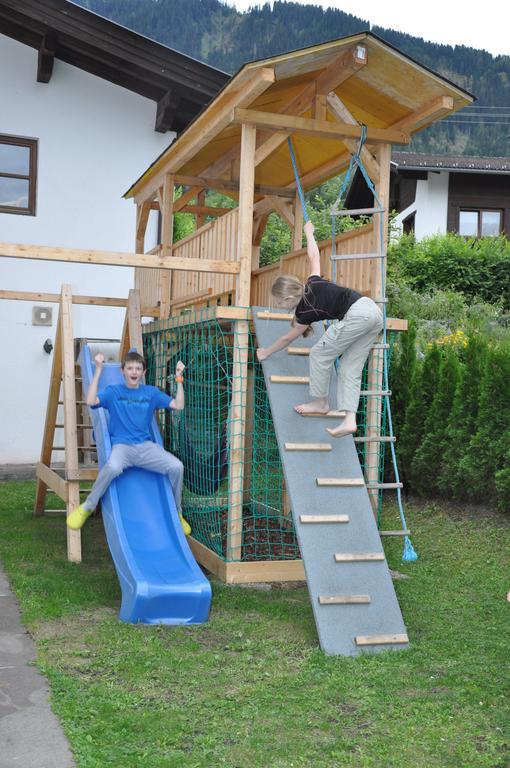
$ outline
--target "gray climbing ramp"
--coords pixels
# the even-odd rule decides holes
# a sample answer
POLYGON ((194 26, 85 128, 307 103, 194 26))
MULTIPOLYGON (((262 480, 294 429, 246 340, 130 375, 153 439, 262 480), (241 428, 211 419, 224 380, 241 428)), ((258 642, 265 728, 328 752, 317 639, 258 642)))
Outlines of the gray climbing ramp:
MULTIPOLYGON (((286 349, 273 355, 262 364, 293 517, 304 566, 321 648, 327 655, 349 655, 408 647, 408 639, 369 499, 353 438, 349 436, 334 440, 325 430, 326 426, 338 424, 338 417, 302 417, 294 412, 293 405, 309 400, 308 383, 274 381, 274 377, 308 377, 308 356, 289 354, 286 349)), ((290 328, 288 319, 268 319, 266 307, 253 307, 253 314, 258 346, 266 347, 290 328)), ((317 338, 316 334, 308 339, 300 339, 291 346, 311 347, 317 338)), ((330 405, 336 406, 334 372, 330 405)))

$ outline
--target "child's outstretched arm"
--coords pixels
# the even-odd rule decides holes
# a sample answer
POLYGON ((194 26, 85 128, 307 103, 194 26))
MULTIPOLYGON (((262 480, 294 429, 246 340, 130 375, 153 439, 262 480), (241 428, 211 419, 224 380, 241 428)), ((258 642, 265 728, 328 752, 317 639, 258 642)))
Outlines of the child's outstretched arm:
POLYGON ((256 351, 257 357, 259 361, 263 361, 275 352, 279 351, 289 345, 294 340, 303 334, 309 327, 308 325, 302 325, 296 322, 287 333, 278 338, 272 345, 266 348, 258 348, 256 351))
POLYGON ((93 377, 91 381, 87 392, 86 401, 88 406, 95 406, 99 404, 99 400, 97 396, 98 386, 99 380, 102 372, 105 359, 101 353, 97 353, 94 359, 96 365, 93 377))
POLYGON ((176 410, 183 410, 185 406, 185 397, 183 385, 183 374, 185 367, 181 360, 177 362, 175 373, 175 379, 177 387, 175 396, 170 405, 170 408, 176 410))
POLYGON ((320 276, 321 272, 320 259, 320 252, 315 239, 314 232, 314 227, 313 222, 309 221, 304 224, 304 230, 307 242, 307 251, 310 267, 310 275, 315 275, 320 276))

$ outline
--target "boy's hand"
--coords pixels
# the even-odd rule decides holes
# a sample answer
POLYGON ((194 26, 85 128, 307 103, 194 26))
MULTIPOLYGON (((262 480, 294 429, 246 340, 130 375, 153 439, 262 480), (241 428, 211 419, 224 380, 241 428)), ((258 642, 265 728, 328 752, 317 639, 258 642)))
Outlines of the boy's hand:
POLYGON ((310 237, 314 235, 314 224, 309 219, 304 225, 304 230, 306 237, 310 237))
POLYGON ((99 353, 95 355, 94 359, 97 368, 102 369, 103 366, 105 361, 104 355, 100 353, 99 353))
POLYGON ((178 361, 176 365, 175 374, 177 376, 182 376, 183 372, 184 372, 185 366, 183 362, 182 361, 178 361))
POLYGON ((264 360, 269 356, 266 349, 264 348, 258 348, 256 351, 257 359, 261 362, 264 360))

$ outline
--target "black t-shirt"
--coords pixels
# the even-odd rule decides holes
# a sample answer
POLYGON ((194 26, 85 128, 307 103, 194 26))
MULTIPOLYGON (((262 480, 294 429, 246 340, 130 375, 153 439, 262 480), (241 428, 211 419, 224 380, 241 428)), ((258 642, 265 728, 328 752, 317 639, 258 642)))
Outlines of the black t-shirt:
POLYGON ((347 311, 357 300, 361 298, 361 294, 352 289, 342 287, 317 275, 311 275, 306 283, 304 296, 296 307, 295 314, 298 323, 304 325, 323 320, 342 320, 347 311))

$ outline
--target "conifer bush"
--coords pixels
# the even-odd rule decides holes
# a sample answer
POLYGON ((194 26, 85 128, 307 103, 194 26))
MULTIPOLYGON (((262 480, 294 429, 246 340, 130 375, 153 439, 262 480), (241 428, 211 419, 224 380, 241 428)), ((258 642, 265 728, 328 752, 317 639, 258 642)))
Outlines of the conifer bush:
POLYGON ((471 494, 475 499, 484 502, 493 500, 499 495, 504 494, 504 476, 500 476, 499 491, 496 485, 496 473, 504 471, 510 449, 510 402, 509 395, 510 373, 510 343, 489 344, 480 385, 479 407, 475 425, 475 432, 469 443, 466 454, 459 464, 471 494))
MULTIPOLYGON (((452 343, 443 347, 440 354, 439 370, 436 377, 436 385, 425 420, 422 439, 412 460, 411 473, 415 489, 422 494, 438 493, 438 468, 444 456, 448 443, 447 430, 448 420, 453 404, 456 389, 460 376, 460 363, 457 349, 452 343)), ((433 344, 430 353, 434 360, 431 364, 435 364, 435 357, 432 350, 440 345, 433 344)), ((428 363, 426 359, 424 366, 428 363)))
POLYGON ((457 499, 469 498, 470 493, 460 464, 466 454, 470 440, 474 433, 478 413, 481 379, 484 368, 487 349, 487 341, 481 336, 470 336, 465 347, 459 349, 459 375, 456 389, 446 428, 446 439, 438 480, 438 489, 441 494, 457 499))

